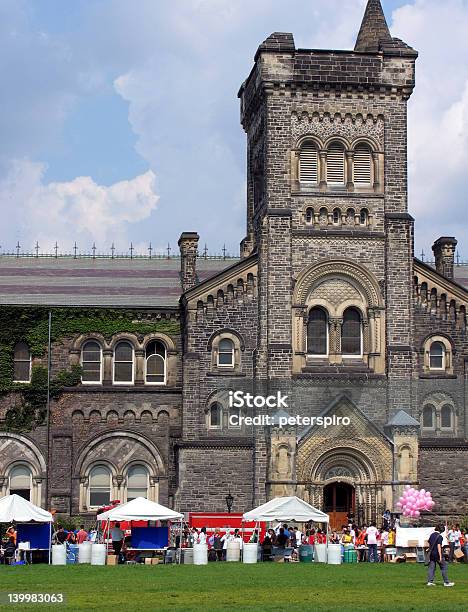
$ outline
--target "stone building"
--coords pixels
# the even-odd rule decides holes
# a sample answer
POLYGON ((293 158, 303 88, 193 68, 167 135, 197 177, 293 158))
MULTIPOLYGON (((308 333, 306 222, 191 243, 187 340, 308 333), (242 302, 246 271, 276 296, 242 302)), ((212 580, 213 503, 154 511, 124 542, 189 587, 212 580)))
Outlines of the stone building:
POLYGON ((379 517, 385 508, 393 509, 406 483, 432 490, 438 515, 468 514, 466 391, 468 348, 466 322, 468 272, 454 263, 456 239, 444 236, 434 243, 434 266, 414 259, 413 219, 407 212, 407 104, 415 84, 416 51, 390 34, 379 0, 369 0, 354 51, 297 50, 291 33, 274 33, 259 46, 252 70, 239 91, 242 124, 247 136, 247 228, 239 260, 199 256, 197 233, 183 233, 179 241, 180 257, 138 259, 1 257, 0 266, 1 331, 0 494, 16 491, 60 511, 91 516, 99 505, 111 499, 126 500, 141 494, 183 510, 225 511, 225 496, 231 492, 234 511, 243 511, 275 495, 296 494, 328 512, 338 525, 349 512, 361 521, 379 517), (288 404, 269 411, 229 406, 229 392, 239 390, 257 395, 284 394, 288 404), (47 339, 49 311, 52 321, 50 412, 46 411, 47 339), (271 419, 264 427, 243 420, 265 414, 271 419), (331 426, 303 422, 312 417, 331 418, 331 426))

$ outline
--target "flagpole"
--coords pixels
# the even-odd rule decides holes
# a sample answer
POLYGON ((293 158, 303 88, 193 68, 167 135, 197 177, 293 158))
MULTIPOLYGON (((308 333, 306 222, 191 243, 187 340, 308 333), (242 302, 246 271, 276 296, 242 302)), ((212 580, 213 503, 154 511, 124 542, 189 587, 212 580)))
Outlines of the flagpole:
POLYGON ((50 460, 50 392, 51 370, 51 330, 52 314, 49 310, 48 323, 48 354, 47 377, 47 392, 46 415, 46 442, 47 446, 46 453, 46 496, 45 502, 48 507, 49 505, 49 494, 50 460))

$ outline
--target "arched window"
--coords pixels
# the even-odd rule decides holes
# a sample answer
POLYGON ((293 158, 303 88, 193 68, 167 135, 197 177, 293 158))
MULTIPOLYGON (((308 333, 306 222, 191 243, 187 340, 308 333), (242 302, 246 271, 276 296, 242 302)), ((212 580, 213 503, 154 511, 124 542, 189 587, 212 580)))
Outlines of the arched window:
POLYGON ((306 222, 307 223, 309 224, 314 222, 314 212, 313 208, 308 207, 306 210, 306 216, 305 214, 306 222))
POLYGON ((219 341, 217 363, 218 367, 234 367, 234 345, 233 341, 228 338, 224 338, 219 341))
POLYGON ((113 379, 115 384, 133 384, 134 380, 134 353, 133 346, 127 341, 121 341, 115 346, 114 355, 114 368, 113 379))
POLYGON ((343 186, 345 183, 345 154, 343 144, 336 142, 330 145, 327 154, 327 183, 332 186, 343 186))
POLYGON ((325 225, 328 224, 328 212, 327 208, 323 207, 322 207, 319 212, 319 222, 321 225, 325 225))
POLYGON ((307 354, 315 356, 328 356, 328 316, 326 311, 318 306, 310 310, 308 319, 307 332, 307 354))
POLYGON ((435 409, 433 405, 430 404, 423 407, 423 428, 428 429, 435 429, 435 409))
POLYGON ((89 475, 89 507, 100 507, 109 504, 111 497, 111 472, 107 467, 100 465, 92 468, 89 475))
POLYGON ((368 223, 368 213, 367 209, 361 209, 360 214, 360 224, 363 225, 367 225, 368 223))
POLYGON ((209 413, 209 429, 221 429, 222 425, 222 407, 219 402, 215 402, 210 406, 209 413))
POLYGON ((14 382, 30 383, 31 378, 31 356, 29 348, 27 344, 23 342, 18 342, 14 348, 14 382))
POLYGON ((445 370, 445 352, 446 354, 444 343, 437 341, 432 343, 430 347, 429 358, 429 366, 431 370, 445 370))
POLYGON ((341 349, 343 356, 357 357, 362 355, 362 321, 360 312, 354 308, 349 308, 344 312, 341 336, 341 349))
POLYGON ((31 502, 32 472, 28 467, 23 465, 18 465, 13 467, 10 473, 9 481, 9 489, 10 495, 15 494, 31 502))
POLYGON ((161 341, 151 341, 146 348, 146 371, 145 378, 147 384, 165 384, 166 378, 166 347, 161 341))
POLYGON ((352 208, 348 208, 346 214, 346 221, 348 225, 354 225, 355 223, 355 210, 352 208))
POLYGON ((372 179, 372 154, 369 146, 365 144, 359 144, 356 148, 354 154, 353 177, 354 186, 370 187, 372 179))
POLYGON ((446 429, 452 429, 453 426, 452 421, 452 407, 449 405, 443 405, 441 411, 441 428, 446 429))
POLYGON ((127 502, 138 497, 142 497, 147 498, 148 494, 148 484, 149 476, 147 468, 142 465, 134 465, 129 468, 127 478, 127 502))
POLYGON ((101 346, 95 341, 89 341, 83 345, 81 359, 82 373, 82 383, 100 383, 102 379, 102 355, 101 346))
POLYGON ((306 142, 301 146, 299 157, 299 179, 301 184, 318 184, 318 153, 316 145, 312 142, 306 142))
POLYGON ((333 223, 336 225, 340 224, 341 220, 341 213, 340 209, 336 208, 333 211, 333 223))

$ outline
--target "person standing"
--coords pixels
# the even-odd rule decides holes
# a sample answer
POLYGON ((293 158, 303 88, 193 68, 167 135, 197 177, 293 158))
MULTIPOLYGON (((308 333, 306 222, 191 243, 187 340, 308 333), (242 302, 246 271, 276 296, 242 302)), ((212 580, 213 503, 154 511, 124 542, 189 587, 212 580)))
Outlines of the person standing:
POLYGON ((436 565, 437 563, 439 565, 444 582, 444 586, 449 587, 453 587, 454 583, 449 581, 447 570, 447 564, 444 558, 442 551, 443 538, 440 532, 442 531, 442 527, 437 526, 435 530, 431 535, 428 542, 429 546, 429 562, 427 582, 427 586, 435 586, 434 580, 436 565))
POLYGON ((377 553, 377 541, 378 531, 376 527, 376 523, 374 521, 366 530, 368 550, 369 552, 368 561, 372 563, 373 562, 378 562, 377 553))
POLYGON ((84 525, 80 525, 80 528, 76 535, 76 543, 79 545, 88 540, 88 532, 84 529, 84 525))
POLYGON ((111 530, 111 536, 112 544, 115 554, 119 556, 122 548, 124 537, 124 532, 120 527, 120 523, 116 522, 114 526, 111 530))

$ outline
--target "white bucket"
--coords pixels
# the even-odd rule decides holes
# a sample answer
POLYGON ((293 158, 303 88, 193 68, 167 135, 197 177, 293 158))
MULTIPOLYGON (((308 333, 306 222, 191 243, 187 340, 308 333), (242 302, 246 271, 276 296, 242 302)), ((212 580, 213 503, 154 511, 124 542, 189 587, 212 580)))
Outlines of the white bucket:
POLYGON ((337 565, 341 564, 342 561, 341 556, 341 544, 329 544, 328 547, 328 564, 332 564, 337 565))
POLYGON ((78 545, 78 564, 87 563, 91 563, 92 543, 87 541, 78 545))
POLYGON ((208 548, 206 544, 199 544, 195 543, 193 547, 193 565, 204 565, 208 564, 208 548))
POLYGON ((66 548, 65 544, 60 544, 56 545, 52 545, 52 565, 66 565, 66 548))
POLYGON ((327 561, 327 548, 326 544, 315 544, 315 547, 314 562, 322 563, 326 563, 327 561))
POLYGON ((231 562, 239 562, 240 560, 240 543, 235 541, 232 541, 227 543, 226 557, 226 561, 231 562))
POLYGON ((258 549, 257 543, 246 543, 243 547, 243 564, 252 564, 257 563, 257 559, 258 549))
POLYGON ((92 544, 91 549, 91 565, 106 565, 106 544, 92 544))

